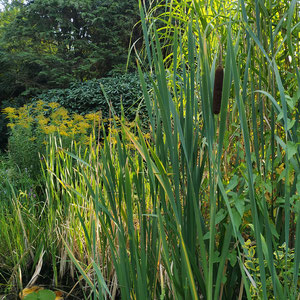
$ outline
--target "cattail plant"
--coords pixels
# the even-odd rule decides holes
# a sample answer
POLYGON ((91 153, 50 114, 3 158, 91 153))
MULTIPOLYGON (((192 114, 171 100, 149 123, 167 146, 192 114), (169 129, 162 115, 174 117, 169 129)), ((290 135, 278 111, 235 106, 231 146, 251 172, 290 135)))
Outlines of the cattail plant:
POLYGON ((220 48, 219 57, 219 63, 217 69, 216 67, 214 83, 213 98, 213 113, 215 114, 219 114, 220 112, 222 96, 222 92, 223 82, 224 73, 222 65, 222 46, 221 41, 219 36, 219 44, 220 48))
POLYGON ((215 73, 215 77, 213 95, 213 112, 214 114, 218 114, 220 113, 221 103, 222 93, 223 79, 224 71, 223 73, 223 68, 220 64, 216 69, 215 73))

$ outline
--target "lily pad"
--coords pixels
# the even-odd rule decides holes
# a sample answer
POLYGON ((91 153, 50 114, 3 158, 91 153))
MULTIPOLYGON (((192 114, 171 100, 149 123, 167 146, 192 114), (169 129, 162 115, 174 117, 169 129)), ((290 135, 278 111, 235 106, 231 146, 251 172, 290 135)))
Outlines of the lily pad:
POLYGON ((29 294, 25 297, 24 296, 24 300, 55 300, 56 296, 56 295, 53 291, 45 289, 46 290, 40 290, 37 292, 36 292, 29 294))

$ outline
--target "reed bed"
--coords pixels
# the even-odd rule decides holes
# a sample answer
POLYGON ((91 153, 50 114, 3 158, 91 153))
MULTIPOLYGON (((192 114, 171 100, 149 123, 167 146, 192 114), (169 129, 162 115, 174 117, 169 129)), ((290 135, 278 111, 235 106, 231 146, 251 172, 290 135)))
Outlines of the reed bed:
MULTIPOLYGON (((63 162, 74 159, 76 174, 67 180, 56 174, 64 188, 83 205, 89 205, 88 210, 78 206, 78 215, 92 259, 90 264, 94 269, 94 276, 91 280, 69 247, 68 252, 99 299, 114 298, 118 290, 122 299, 235 299, 252 298, 297 299, 299 295, 299 240, 300 234, 298 212, 299 191, 299 148, 297 144, 299 129, 295 120, 299 120, 299 110, 292 108, 276 60, 276 54, 269 56, 256 33, 252 30, 247 20, 245 3, 240 3, 244 33, 237 29, 237 20, 225 20, 221 25, 227 33, 220 38, 214 38, 208 32, 209 24, 204 22, 200 4, 185 1, 186 6, 172 3, 177 11, 186 12, 192 19, 173 27, 171 10, 159 16, 165 19, 168 12, 169 22, 164 29, 157 30, 154 22, 148 27, 141 5, 142 24, 144 31, 146 56, 152 71, 152 92, 147 91, 142 68, 139 64, 140 79, 148 112, 150 140, 144 138, 138 118, 134 130, 124 125, 113 135, 105 136, 102 145, 90 145, 87 160, 65 151, 61 152, 63 162), (219 48, 220 40, 223 44, 224 70, 215 72, 218 54, 214 55, 212 50, 219 48), (246 65, 241 64, 240 51, 242 34, 246 34, 246 65), (253 53, 258 54, 265 69, 255 72, 257 62, 253 60, 253 53), (170 56, 165 56, 166 32, 171 43, 167 45, 170 56), (220 103, 212 105, 215 92, 220 103), (284 259, 283 265, 279 263, 279 251, 284 259), (270 86, 264 80, 270 76, 270 86), (220 112, 220 116, 212 114, 220 112)), ((292 18, 293 10, 289 9, 285 17, 292 18)))
POLYGON ((299 205, 300 201, 299 94, 300 80, 296 53, 300 46, 293 40, 298 27, 296 1, 291 1, 282 7, 274 5, 271 0, 264 4, 257 0, 252 3, 241 1, 210 4, 206 1, 186 1, 169 1, 147 12, 140 2, 141 24, 144 32, 146 65, 140 57, 138 64, 141 84, 148 113, 148 124, 142 124, 137 115, 134 126, 128 126, 123 115, 120 126, 113 120, 109 130, 103 128, 101 139, 93 138, 85 149, 74 143, 67 150, 56 137, 51 137, 43 164, 43 174, 46 185, 48 230, 55 235, 57 244, 51 244, 55 280, 69 268, 71 273, 79 272, 89 287, 86 298, 92 299, 299 299, 300 233, 299 205), (287 79, 281 55, 288 53, 290 61, 287 79), (144 78, 145 69, 152 79, 152 89, 148 91, 144 78), (222 63, 222 76, 217 64, 222 63), (273 20, 279 21, 274 29, 273 20))

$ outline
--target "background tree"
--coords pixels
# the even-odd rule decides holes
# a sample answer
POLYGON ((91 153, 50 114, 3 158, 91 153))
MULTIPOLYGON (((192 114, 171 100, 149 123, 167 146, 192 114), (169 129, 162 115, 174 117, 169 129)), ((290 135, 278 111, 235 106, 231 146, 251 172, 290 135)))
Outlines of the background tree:
MULTIPOLYGON (((110 73, 119 72, 125 69, 129 43, 133 25, 137 22, 139 14, 137 1, 102 1, 92 0, 82 1, 70 0, 66 1, 58 0, 35 0, 23 5, 11 22, 2 23, 0 48, 1 54, 1 70, 4 70, 0 78, 0 88, 1 100, 16 96, 21 92, 26 90, 28 95, 41 90, 57 87, 67 87, 72 80, 84 80, 106 76, 110 73), (11 82, 9 89, 7 82, 11 82)), ((134 68, 132 63, 130 69, 134 68)))

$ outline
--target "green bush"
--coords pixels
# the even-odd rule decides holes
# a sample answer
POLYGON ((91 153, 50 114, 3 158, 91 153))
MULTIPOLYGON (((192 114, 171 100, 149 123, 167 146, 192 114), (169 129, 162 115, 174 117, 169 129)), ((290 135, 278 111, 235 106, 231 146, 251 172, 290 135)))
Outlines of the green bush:
MULTIPOLYGON (((83 82, 77 82, 71 83, 70 87, 66 89, 53 89, 43 93, 33 98, 33 101, 42 100, 46 102, 57 102, 64 107, 74 113, 81 114, 102 110, 102 118, 109 118, 110 115, 109 108, 107 101, 101 87, 102 86, 117 115, 120 117, 123 106, 126 119, 131 120, 135 118, 138 109, 142 116, 146 115, 145 108, 142 98, 142 93, 138 76, 135 72, 129 74, 121 75, 114 77, 110 77, 99 79, 94 79, 83 82)), ((148 84, 150 80, 147 80, 148 84)))

